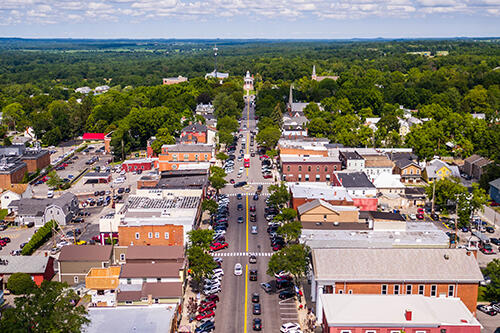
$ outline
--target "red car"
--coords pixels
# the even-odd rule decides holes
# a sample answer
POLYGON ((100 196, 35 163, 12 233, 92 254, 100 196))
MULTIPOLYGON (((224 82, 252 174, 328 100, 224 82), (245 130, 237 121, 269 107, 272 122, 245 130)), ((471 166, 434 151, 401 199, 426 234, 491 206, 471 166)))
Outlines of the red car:
POLYGON ((217 251, 228 247, 228 243, 226 242, 216 242, 211 245, 210 248, 213 251, 217 251))
POLYGON ((219 300, 219 296, 215 294, 210 295, 206 296, 205 300, 204 300, 200 303, 204 304, 202 303, 214 302, 218 302, 219 300))
POLYGON ((4 247, 4 246, 8 245, 6 244, 8 243, 3 240, 0 240, 0 246, 4 247))
POLYGON ((196 320, 199 321, 203 319, 208 318, 215 316, 215 314, 212 310, 208 310, 210 311, 203 312, 196 316, 196 320))
POLYGON ((276 244, 272 247, 273 251, 277 251, 281 249, 282 249, 282 245, 280 244, 276 244))
POLYGON ((230 183, 233 184, 235 184, 235 180, 234 179, 230 179, 230 183))
POLYGON ((255 205, 251 205, 250 208, 250 212, 255 212, 256 210, 256 206, 255 205))
POLYGON ((265 174, 264 173, 263 178, 266 179, 272 178, 272 175, 270 174, 265 174))
POLYGON ((205 303, 201 303, 198 309, 199 314, 200 313, 215 309, 216 307, 216 303, 212 301, 212 302, 205 303))
POLYGON ((420 220, 423 220, 424 219, 424 215, 420 213, 415 216, 420 220))
POLYGON ((424 213, 424 209, 420 207, 420 208, 417 209, 417 211, 419 214, 423 214, 424 213))

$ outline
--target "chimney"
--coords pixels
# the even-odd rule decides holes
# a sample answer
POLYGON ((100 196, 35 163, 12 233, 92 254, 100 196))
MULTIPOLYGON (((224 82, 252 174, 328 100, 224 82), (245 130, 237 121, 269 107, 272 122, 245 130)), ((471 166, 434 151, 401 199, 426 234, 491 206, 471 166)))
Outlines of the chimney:
POLYGON ((405 318, 407 321, 411 321, 412 319, 412 311, 408 310, 405 310, 405 318))

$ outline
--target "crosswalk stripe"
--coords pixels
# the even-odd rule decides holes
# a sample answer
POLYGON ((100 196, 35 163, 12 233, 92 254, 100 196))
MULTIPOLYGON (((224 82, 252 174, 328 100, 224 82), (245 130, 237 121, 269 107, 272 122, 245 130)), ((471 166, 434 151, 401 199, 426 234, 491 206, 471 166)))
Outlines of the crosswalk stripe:
POLYGON ((273 255, 273 252, 215 252, 211 255, 215 257, 224 256, 239 256, 243 257, 252 255, 265 257, 269 257, 273 255))

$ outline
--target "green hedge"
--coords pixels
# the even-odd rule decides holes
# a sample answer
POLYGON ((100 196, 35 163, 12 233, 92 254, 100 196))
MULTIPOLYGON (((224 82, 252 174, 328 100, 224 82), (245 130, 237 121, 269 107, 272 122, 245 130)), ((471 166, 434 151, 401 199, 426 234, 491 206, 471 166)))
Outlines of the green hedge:
POLYGON ((30 240, 23 248, 21 252, 22 255, 31 255, 35 251, 49 239, 52 235, 52 230, 53 224, 56 229, 58 228, 57 223, 53 220, 47 222, 32 236, 30 240))

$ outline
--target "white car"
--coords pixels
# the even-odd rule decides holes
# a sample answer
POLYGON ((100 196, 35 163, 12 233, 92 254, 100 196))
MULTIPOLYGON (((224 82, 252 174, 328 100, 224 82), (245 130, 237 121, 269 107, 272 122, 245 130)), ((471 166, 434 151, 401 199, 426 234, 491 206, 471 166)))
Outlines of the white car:
POLYGON ((242 267, 243 266, 239 263, 236 263, 234 267, 234 275, 239 276, 241 276, 243 272, 242 267))
POLYGON ((221 288, 219 287, 210 287, 212 288, 207 288, 203 290, 203 294, 205 295, 209 295, 217 293, 221 291, 221 288))
POLYGON ((251 231, 252 234, 258 234, 258 231, 257 226, 252 226, 251 231))
POLYGON ((410 214, 409 216, 411 220, 416 220, 416 215, 414 214, 410 214))
POLYGON ((280 332, 283 333, 294 333, 300 331, 300 325, 297 323, 288 322, 288 323, 283 324, 280 329, 280 332))

